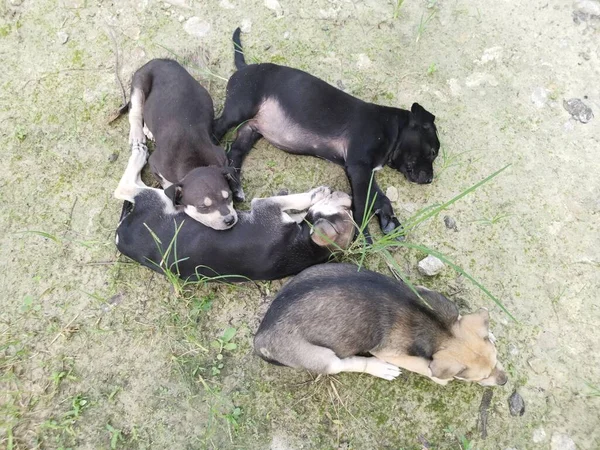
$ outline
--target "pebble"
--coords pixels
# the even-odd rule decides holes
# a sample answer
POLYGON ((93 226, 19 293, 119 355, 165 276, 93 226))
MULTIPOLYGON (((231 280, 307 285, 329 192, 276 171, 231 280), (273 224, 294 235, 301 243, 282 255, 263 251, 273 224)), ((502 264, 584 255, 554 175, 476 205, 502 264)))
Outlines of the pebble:
POLYGON ((186 21, 183 26, 184 30, 185 31, 192 36, 199 38, 205 37, 210 31, 211 27, 210 23, 207 22, 196 16, 193 16, 186 21))
POLYGON ((450 216, 446 215, 445 217, 444 215, 444 223, 447 229, 450 229, 456 231, 454 232, 458 232, 458 228, 455 219, 450 216))
POLYGON ((249 19, 244 19, 241 21, 241 25, 240 28, 243 33, 250 33, 252 28, 252 21, 249 19))
POLYGON ((22 4, 23 0, 10 0, 10 4, 14 6, 20 6, 22 4))
POLYGON ((279 17, 283 16, 283 11, 281 6, 278 0, 264 0, 264 6, 273 11, 275 11, 277 17, 279 17))
POLYGON ((222 0, 219 2, 219 6, 224 9, 235 9, 235 5, 234 5, 228 0, 222 0))
POLYGON ((545 431, 541 426, 533 431, 533 435, 532 439, 534 443, 540 443, 546 440, 546 433, 545 431))
POLYGON ((576 16, 580 19, 587 20, 593 16, 600 16, 600 2, 592 0, 575 0, 573 4, 574 8, 574 21, 576 16))
POLYGON ((68 41, 69 37, 69 36, 66 32, 62 31, 60 31, 56 33, 60 44, 64 44, 68 41))
POLYGON ((123 34, 133 40, 138 40, 140 36, 141 31, 139 27, 134 26, 123 30, 123 34))
POLYGON ((391 202, 395 202, 398 200, 399 196, 398 190, 396 187, 392 186, 391 186, 387 188, 386 192, 386 196, 391 202))
POLYGON ((546 106, 548 99, 549 90, 543 87, 538 87, 533 90, 530 98, 535 107, 542 108, 546 106))
POLYGON ((525 411, 525 406, 524 401, 520 394, 516 391, 514 391, 508 400, 510 414, 513 416, 522 416, 525 411))
POLYGON ((429 255, 418 263, 418 268, 419 272, 423 275, 429 276, 433 276, 437 275, 444 269, 445 265, 441 260, 434 256, 429 255))
POLYGON ((461 95, 462 93, 462 89, 458 80, 453 78, 450 79, 446 81, 450 89, 451 94, 453 97, 457 97, 461 95))
POLYGON ((492 61, 501 59, 503 54, 503 49, 500 45, 495 47, 485 49, 482 56, 480 60, 473 61, 477 64, 485 64, 492 61))
POLYGON ((576 446, 574 442, 568 435, 556 432, 552 434, 551 442, 550 446, 551 450, 576 450, 576 446))
POLYGON ((357 57, 357 61, 356 65, 358 69, 362 70, 367 69, 372 65, 372 63, 369 57, 365 54, 360 53, 357 57))
POLYGON ((108 161, 111 163, 113 163, 118 159, 118 155, 117 153, 113 153, 108 157, 108 161))
POLYGON ((575 98, 571 98, 571 99, 563 101, 563 106, 568 113, 574 118, 582 123, 588 123, 594 116, 591 108, 586 105, 581 99, 575 98))

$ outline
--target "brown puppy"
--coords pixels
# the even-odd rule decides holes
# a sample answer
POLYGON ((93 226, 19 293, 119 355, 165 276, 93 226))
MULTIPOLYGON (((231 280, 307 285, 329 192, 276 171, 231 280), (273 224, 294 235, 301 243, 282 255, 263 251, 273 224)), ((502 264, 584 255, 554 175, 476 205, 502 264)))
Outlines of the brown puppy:
POLYGON ((427 305, 405 284, 382 275, 347 264, 323 264, 306 269, 298 275, 279 292, 261 323, 254 340, 255 352, 269 362, 326 374, 333 374, 345 371, 366 373, 389 380, 396 378, 402 368, 424 375, 438 383, 445 384, 454 378, 466 381, 473 381, 485 386, 504 385, 508 379, 497 359, 497 353, 489 332, 489 317, 486 309, 461 317, 455 305, 442 295, 424 288, 417 288, 427 305), (370 353, 372 357, 357 356, 370 353))

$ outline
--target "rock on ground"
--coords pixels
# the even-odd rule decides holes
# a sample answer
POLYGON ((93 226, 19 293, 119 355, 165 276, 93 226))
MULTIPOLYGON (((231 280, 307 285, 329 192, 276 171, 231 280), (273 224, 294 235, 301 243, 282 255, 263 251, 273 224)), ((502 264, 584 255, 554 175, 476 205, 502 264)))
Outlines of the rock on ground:
POLYGON ((510 414, 513 416, 522 416, 525 411, 525 406, 524 401, 520 394, 516 391, 514 391, 508 400, 510 414))
POLYGON ((578 120, 582 123, 586 123, 590 121, 594 116, 591 108, 586 105, 583 101, 577 98, 572 98, 563 102, 563 106, 572 117, 578 120))
POLYGON ((551 442, 550 446, 551 450, 576 450, 576 446, 574 442, 568 435, 556 432, 552 434, 551 442))
POLYGON ((193 16, 187 20, 183 26, 184 30, 189 34, 195 37, 201 38, 206 36, 209 32, 211 28, 211 24, 207 22, 196 16, 193 16))
POLYGON ((423 275, 430 276, 434 276, 438 274, 443 270, 445 266, 443 262, 435 256, 429 255, 418 263, 418 268, 419 272, 423 275))

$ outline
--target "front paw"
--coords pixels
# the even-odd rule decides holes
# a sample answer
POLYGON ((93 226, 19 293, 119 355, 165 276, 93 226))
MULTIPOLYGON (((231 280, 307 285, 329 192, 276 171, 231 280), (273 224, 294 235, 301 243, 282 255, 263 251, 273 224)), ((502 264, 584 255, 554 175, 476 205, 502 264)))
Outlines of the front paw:
POLYGON ((321 186, 316 188, 308 192, 311 196, 311 205, 313 205, 326 198, 330 196, 331 194, 331 190, 329 187, 325 186, 321 186))
POLYGON ((396 239, 402 242, 405 238, 403 232, 403 228, 401 224, 395 216, 380 215, 380 226, 383 233, 387 235, 392 233, 397 234, 396 239))

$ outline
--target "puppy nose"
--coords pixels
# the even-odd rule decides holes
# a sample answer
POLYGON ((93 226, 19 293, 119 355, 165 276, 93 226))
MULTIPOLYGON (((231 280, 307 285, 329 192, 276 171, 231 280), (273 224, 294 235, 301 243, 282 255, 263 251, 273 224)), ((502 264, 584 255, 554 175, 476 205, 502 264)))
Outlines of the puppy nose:
POLYGON ((235 221, 235 217, 233 215, 229 215, 224 218, 224 223, 228 226, 229 226, 233 225, 235 221))
POLYGON ((419 174, 419 179, 422 184, 429 184, 432 182, 433 176, 432 174, 430 175, 423 171, 422 170, 419 174))

